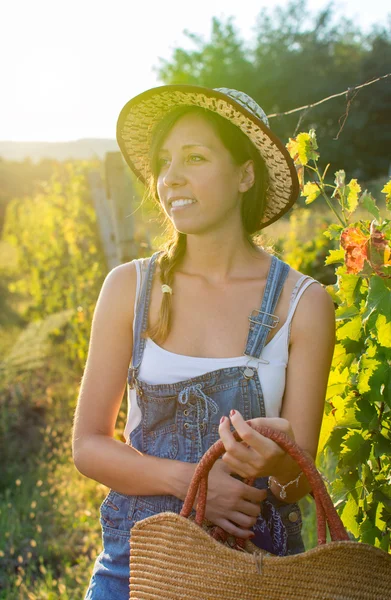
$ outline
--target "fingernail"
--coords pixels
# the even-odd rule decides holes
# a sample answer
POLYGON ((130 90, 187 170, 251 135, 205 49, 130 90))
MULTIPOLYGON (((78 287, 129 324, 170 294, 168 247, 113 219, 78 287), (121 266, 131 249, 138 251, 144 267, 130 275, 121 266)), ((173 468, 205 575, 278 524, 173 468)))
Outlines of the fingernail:
POLYGON ((220 420, 220 424, 224 422, 225 418, 225 416, 222 416, 220 420))
POLYGON ((236 415, 235 414, 236 412, 233 408, 230 412, 230 416, 236 415))

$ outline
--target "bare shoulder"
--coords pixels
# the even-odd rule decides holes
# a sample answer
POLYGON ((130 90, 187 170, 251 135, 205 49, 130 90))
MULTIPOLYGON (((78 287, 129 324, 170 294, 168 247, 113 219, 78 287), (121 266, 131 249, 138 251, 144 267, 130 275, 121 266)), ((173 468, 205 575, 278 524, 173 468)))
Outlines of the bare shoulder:
MULTIPOLYGON (((316 311, 319 302, 319 310, 325 310, 334 315, 334 304, 330 295, 322 284, 309 276, 314 282, 310 285, 307 288, 303 293, 299 304, 305 305, 307 310, 312 308, 316 311)), ((292 276, 295 284, 301 278, 306 276, 306 275, 291 268, 292 276)))
MULTIPOLYGON (((301 296, 296 308, 295 314, 292 323, 292 340, 296 338, 308 335, 313 338, 316 334, 329 336, 333 339, 335 331, 335 310, 333 300, 326 290, 323 285, 316 280, 312 280, 315 281, 305 289, 301 296)), ((291 268, 293 285, 303 276, 303 274, 291 268)))
POLYGON ((102 286, 98 301, 98 305, 103 305, 108 314, 117 314, 117 318, 132 324, 134 313, 134 304, 136 295, 137 283, 137 273, 135 261, 131 261, 117 266, 110 270, 105 279, 102 286))
POLYGON ((115 267, 107 274, 106 279, 111 286, 115 287, 120 288, 124 291, 130 291, 135 287, 136 289, 137 279, 136 260, 132 260, 132 261, 124 263, 115 267))

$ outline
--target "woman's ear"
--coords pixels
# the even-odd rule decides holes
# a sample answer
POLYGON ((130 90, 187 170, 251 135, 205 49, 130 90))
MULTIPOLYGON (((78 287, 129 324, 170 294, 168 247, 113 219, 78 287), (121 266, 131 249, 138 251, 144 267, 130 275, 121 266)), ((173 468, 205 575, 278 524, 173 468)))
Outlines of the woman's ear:
POLYGON ((239 191, 243 193, 248 191, 254 184, 255 180, 254 164, 253 160, 247 160, 241 167, 241 178, 239 184, 239 191))

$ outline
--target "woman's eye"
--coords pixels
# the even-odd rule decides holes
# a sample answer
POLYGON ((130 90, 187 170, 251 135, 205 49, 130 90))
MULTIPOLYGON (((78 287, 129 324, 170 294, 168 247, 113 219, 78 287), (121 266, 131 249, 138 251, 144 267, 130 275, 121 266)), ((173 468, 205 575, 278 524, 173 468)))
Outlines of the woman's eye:
MULTIPOLYGON (((204 159, 202 156, 194 154, 187 156, 187 160, 192 163, 198 163, 203 161, 204 159)), ((169 164, 169 160, 170 159, 162 157, 158 159, 158 166, 159 170, 160 170, 165 167, 169 164)))
POLYGON ((203 160, 204 160, 202 156, 198 155, 190 155, 189 157, 189 161, 190 160, 194 162, 199 162, 203 160), (196 160, 193 160, 194 159, 196 160))

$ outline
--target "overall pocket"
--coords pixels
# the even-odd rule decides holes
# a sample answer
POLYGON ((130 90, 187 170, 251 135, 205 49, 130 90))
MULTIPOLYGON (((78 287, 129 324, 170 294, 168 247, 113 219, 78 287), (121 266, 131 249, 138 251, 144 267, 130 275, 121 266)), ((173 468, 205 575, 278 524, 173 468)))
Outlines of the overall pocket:
POLYGON ((179 445, 178 441, 177 428, 175 423, 149 431, 147 435, 147 453, 156 457, 174 459, 177 457, 179 445))
POLYGON ((144 415, 142 433, 142 441, 143 451, 147 454, 162 458, 176 459, 178 453, 179 447, 177 427, 176 421, 177 417, 177 396, 165 397, 156 397, 143 395, 144 409, 144 415))
POLYGON ((118 493, 111 489, 107 496, 103 501, 100 507, 100 521, 103 532, 108 533, 115 534, 120 536, 129 537, 130 530, 133 523, 133 516, 136 497, 118 493))

